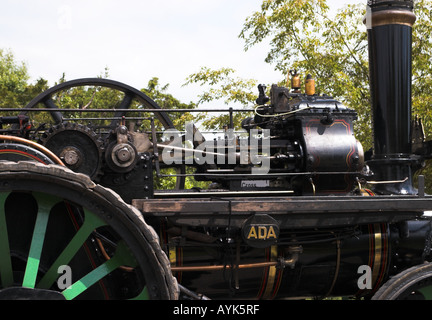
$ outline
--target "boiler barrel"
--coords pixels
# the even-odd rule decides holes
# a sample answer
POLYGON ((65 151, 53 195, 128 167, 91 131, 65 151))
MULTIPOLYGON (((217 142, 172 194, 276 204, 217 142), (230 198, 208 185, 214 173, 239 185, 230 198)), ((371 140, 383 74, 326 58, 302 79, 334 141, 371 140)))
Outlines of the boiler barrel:
POLYGON ((344 296, 370 296, 383 285, 389 276, 413 265, 417 265, 430 258, 430 242, 431 224, 429 220, 407 222, 409 237, 401 237, 397 225, 381 224, 362 225, 355 233, 345 237, 339 233, 339 239, 332 239, 338 233, 333 234, 331 230, 312 231, 308 233, 282 231, 278 244, 265 248, 255 248, 247 245, 238 239, 230 243, 211 243, 199 245, 187 242, 174 244, 172 240, 167 243, 172 269, 180 284, 195 292, 203 294, 213 299, 277 299, 311 297, 344 296), (322 237, 327 233, 333 235, 328 238, 322 237), (296 237, 305 241, 293 241, 296 237), (322 238, 316 242, 317 236, 322 238))

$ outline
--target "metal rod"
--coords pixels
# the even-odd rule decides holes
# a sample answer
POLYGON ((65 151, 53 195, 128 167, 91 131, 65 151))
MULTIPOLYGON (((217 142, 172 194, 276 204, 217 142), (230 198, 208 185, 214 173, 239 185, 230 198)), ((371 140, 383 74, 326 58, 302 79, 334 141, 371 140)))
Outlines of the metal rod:
POLYGON ((115 120, 150 120, 153 118, 147 117, 102 117, 98 118, 63 118, 63 121, 88 121, 115 120))
POLYGON ((187 148, 183 147, 178 147, 170 145, 156 144, 157 148, 163 149, 167 148, 169 149, 182 151, 189 152, 193 153, 196 152, 203 154, 206 154, 218 156, 228 156, 228 154, 222 153, 211 152, 203 150, 187 148))
POLYGON ((407 176, 405 179, 401 180, 396 180, 380 181, 366 181, 367 184, 390 184, 403 183, 407 181, 408 181, 409 178, 407 176))
MULTIPOLYGON (((193 192, 158 192, 154 192, 154 196, 159 196, 157 197, 163 196, 167 197, 178 196, 194 196, 194 195, 198 196, 198 195, 202 196, 204 195, 209 196, 216 195, 214 196, 229 195, 262 195, 263 191, 256 190, 253 190, 249 191, 215 191, 193 192)), ((294 194, 294 190, 269 190, 271 191, 266 190, 265 193, 268 194, 294 194)))
POLYGON ((0 111, 6 111, 13 112, 11 111, 21 112, 25 111, 26 112, 36 112, 41 111, 52 112, 56 111, 63 112, 81 112, 79 113, 88 112, 182 112, 180 113, 189 112, 253 112, 255 109, 234 109, 230 110, 224 109, 111 109, 66 109, 58 108, 60 109, 42 108, 19 108, 21 109, 13 108, 1 108, 0 111))
MULTIPOLYGON (((221 169, 219 173, 212 173, 216 171, 206 173, 202 173, 180 174, 173 174, 167 175, 161 174, 161 177, 177 177, 200 176, 204 176, 211 177, 209 176, 217 177, 221 175, 221 174, 228 175, 232 177, 241 177, 256 178, 260 178, 270 176, 275 176, 273 177, 282 176, 307 176, 314 175, 312 176, 329 175, 359 175, 359 172, 290 172, 268 173, 264 175, 258 175, 260 174, 253 175, 249 172, 239 173, 230 173, 221 169)), ((386 181, 380 183, 390 183, 386 181)))

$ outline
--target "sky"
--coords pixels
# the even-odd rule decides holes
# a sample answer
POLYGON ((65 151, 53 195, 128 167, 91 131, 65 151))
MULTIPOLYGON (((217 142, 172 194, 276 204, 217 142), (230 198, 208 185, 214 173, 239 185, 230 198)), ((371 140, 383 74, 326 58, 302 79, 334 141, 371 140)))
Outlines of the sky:
MULTIPOLYGON (((197 86, 183 86, 188 75, 198 71, 204 66, 216 69, 223 67, 229 67, 236 70, 236 75, 243 78, 256 79, 261 83, 270 84, 280 81, 284 76, 274 70, 274 66, 264 62, 268 48, 263 44, 244 51, 244 40, 238 38, 246 18, 259 10, 262 0, 86 0, 2 0, 0 15, 0 48, 10 50, 17 61, 26 63, 32 83, 39 78, 46 79, 51 87, 65 73, 67 81, 79 78, 102 76, 107 67, 109 71, 109 78, 122 82, 138 89, 144 88, 152 77, 158 77, 162 85, 169 84, 168 92, 181 101, 187 103, 191 101, 196 102, 201 89, 197 86)), ((329 7, 336 9, 347 3, 366 3, 366 0, 328 0, 329 7)))

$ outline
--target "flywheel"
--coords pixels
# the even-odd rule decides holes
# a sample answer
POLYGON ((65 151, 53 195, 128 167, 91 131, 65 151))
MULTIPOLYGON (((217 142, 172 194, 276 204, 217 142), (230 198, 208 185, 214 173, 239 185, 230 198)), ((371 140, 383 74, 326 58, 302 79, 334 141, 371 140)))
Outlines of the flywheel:
POLYGON ((158 237, 154 230, 144 221, 139 211, 123 202, 119 196, 112 191, 92 182, 88 176, 75 173, 65 167, 52 164, 46 165, 32 161, 10 162, 1 160, 0 165, 0 299, 93 299, 176 299, 178 295, 178 285, 170 270, 168 258, 159 246, 158 237))

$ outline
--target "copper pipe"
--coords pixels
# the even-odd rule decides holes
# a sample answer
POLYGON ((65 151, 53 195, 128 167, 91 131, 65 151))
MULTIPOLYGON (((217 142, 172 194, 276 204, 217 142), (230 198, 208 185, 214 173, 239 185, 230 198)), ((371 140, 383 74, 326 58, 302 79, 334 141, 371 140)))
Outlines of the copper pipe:
POLYGON ((274 266, 278 264, 279 263, 275 261, 273 262, 264 262, 260 263, 244 264, 231 267, 230 265, 219 265, 203 266, 175 267, 171 267, 172 272, 183 272, 204 271, 213 271, 227 269, 241 269, 258 268, 274 266))
POLYGON ((291 258, 286 260, 282 259, 278 259, 278 261, 272 261, 256 263, 244 264, 238 264, 234 266, 228 265, 222 265, 200 266, 186 266, 188 267, 180 266, 171 266, 172 272, 207 271, 211 271, 227 269, 240 269, 261 268, 275 266, 279 266, 283 268, 287 266, 293 268, 298 260, 298 252, 293 252, 291 258))
MULTIPOLYGON (((107 261, 111 259, 111 258, 106 251, 103 245, 101 240, 98 238, 96 238, 96 241, 102 253, 102 254, 107 261)), ((131 272, 135 269, 132 267, 124 266, 120 266, 119 268, 127 272, 131 272)))
POLYGON ((16 142, 21 143, 34 148, 42 152, 46 155, 50 157, 53 161, 60 165, 64 166, 64 163, 53 153, 50 150, 39 144, 30 140, 18 137, 12 136, 0 135, 0 140, 3 140, 16 142))

